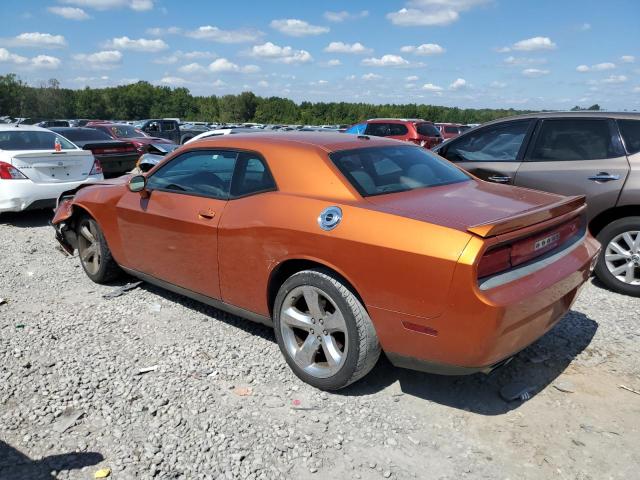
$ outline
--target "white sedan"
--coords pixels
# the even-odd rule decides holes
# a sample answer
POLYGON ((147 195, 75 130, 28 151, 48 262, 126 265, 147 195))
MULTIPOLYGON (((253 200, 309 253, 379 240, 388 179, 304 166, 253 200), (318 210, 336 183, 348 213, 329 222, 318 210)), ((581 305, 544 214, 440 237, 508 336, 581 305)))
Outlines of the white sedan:
POLYGON ((22 211, 28 209, 55 207, 59 195, 65 191, 74 189, 81 184, 103 180, 102 169, 90 151, 81 149, 64 137, 44 128, 30 125, 0 124, 0 213, 22 211))
POLYGON ((240 127, 238 128, 227 128, 217 129, 206 131, 196 136, 185 142, 187 144, 206 138, 217 136, 234 134, 251 133, 264 132, 265 130, 258 128, 248 128, 240 127))

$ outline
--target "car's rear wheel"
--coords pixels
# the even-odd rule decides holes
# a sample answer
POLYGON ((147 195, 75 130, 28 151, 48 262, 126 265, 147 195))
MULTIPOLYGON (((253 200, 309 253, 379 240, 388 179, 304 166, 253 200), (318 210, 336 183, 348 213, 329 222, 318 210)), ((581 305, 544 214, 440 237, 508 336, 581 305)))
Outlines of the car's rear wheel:
POLYGON ((295 274, 285 281, 277 295, 274 308, 275 332, 279 346, 287 362, 296 375, 305 382, 324 390, 337 390, 357 381, 368 373, 378 360, 381 351, 375 329, 365 308, 355 294, 339 280, 325 270, 306 270, 295 274))
POLYGON ((82 267, 89 278, 97 283, 106 283, 118 277, 122 272, 112 256, 100 227, 94 219, 88 216, 84 216, 78 221, 76 231, 78 242, 78 251, 82 267))
POLYGON ((596 267, 596 275, 608 288, 621 293, 634 296, 640 296, 640 217, 628 217, 611 222, 596 236, 602 246, 602 251, 596 267))

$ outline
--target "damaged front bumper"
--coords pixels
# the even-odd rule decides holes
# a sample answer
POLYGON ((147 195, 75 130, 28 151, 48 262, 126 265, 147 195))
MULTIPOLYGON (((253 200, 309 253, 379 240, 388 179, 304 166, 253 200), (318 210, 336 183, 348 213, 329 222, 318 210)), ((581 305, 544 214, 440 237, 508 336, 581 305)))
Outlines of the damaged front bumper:
POLYGON ((55 231, 55 237, 62 247, 63 251, 72 256, 77 246, 77 237, 72 225, 73 208, 72 199, 70 198, 62 198, 59 202, 53 219, 50 223, 55 231))

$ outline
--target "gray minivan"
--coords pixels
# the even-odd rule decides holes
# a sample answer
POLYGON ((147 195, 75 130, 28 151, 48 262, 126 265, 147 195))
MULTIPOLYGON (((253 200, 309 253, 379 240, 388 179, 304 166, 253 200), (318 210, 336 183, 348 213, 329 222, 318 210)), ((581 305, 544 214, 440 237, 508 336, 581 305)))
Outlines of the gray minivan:
POLYGON ((640 297, 640 113, 568 112, 552 112, 509 117, 484 124, 434 148, 435 152, 484 180, 541 190, 566 195, 587 195, 589 231, 602 243, 602 252, 595 270, 597 277, 612 290, 640 297))

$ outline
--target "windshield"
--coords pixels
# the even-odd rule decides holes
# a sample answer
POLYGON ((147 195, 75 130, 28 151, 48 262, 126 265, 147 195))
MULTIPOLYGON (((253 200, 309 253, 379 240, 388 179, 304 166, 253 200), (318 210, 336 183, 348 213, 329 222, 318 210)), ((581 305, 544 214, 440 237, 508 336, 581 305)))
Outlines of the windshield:
POLYGON ((116 138, 126 138, 147 137, 147 135, 141 130, 130 125, 110 125, 108 127, 116 138))
POLYGON ((448 162, 439 158, 424 148, 405 146, 394 146, 390 147, 375 147, 342 151, 330 154, 330 158, 350 182, 362 196, 370 196, 449 184, 465 181, 471 179, 468 175, 448 162))
POLYGON ((107 134, 105 132, 93 129, 71 129, 65 130, 55 131, 61 135, 72 141, 78 141, 101 140, 111 140, 111 137, 107 134))
POLYGON ((16 129, 10 130, 0 131, 0 150, 54 150, 57 138, 61 146, 62 150, 74 150, 78 148, 75 145, 62 136, 48 131, 28 131, 16 129))

